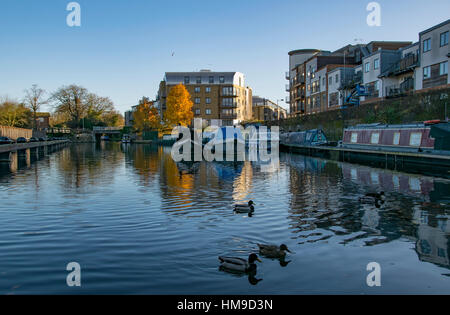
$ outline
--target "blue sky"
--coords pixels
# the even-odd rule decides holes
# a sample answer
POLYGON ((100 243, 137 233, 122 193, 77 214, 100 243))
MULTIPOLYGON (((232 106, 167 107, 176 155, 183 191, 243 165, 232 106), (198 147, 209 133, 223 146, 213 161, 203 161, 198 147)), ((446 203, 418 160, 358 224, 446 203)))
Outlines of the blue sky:
POLYGON ((449 18, 450 0, 421 1, 413 0, 380 0, 382 27, 369 27, 366 23, 368 0, 333 0, 315 1, 293 0, 235 0, 219 1, 215 0, 167 1, 139 0, 77 0, 81 7, 81 27, 68 28, 66 21, 68 0, 0 0, 0 96, 7 96, 20 100, 23 96, 23 91, 35 83, 50 92, 61 86, 76 83, 102 96, 109 96, 121 112, 125 111, 143 95, 154 98, 160 81, 166 71, 190 71, 204 69, 219 71, 240 71, 246 75, 246 83, 252 87, 255 94, 275 100, 286 97, 284 73, 288 70, 288 51, 303 48, 313 48, 333 50, 360 39, 364 42, 375 40, 396 40, 417 41, 419 32, 449 18))

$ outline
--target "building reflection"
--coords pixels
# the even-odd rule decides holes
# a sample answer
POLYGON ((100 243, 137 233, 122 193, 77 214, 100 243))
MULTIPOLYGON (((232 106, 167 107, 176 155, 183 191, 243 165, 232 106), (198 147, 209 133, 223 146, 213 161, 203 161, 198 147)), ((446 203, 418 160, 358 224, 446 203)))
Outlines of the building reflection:
POLYGON ((327 161, 308 157, 291 155, 282 160, 290 166, 289 183, 291 198, 289 217, 292 223, 292 229, 301 244, 307 242, 312 243, 330 239, 335 236, 344 238, 343 244, 361 240, 365 246, 373 246, 397 240, 403 237, 416 240, 416 252, 421 260, 449 268, 449 245, 450 233, 448 212, 449 208, 450 184, 445 180, 352 164, 327 161), (380 192, 385 191, 389 197, 385 205, 379 208, 374 205, 359 203, 359 196, 363 196, 368 192, 380 192))

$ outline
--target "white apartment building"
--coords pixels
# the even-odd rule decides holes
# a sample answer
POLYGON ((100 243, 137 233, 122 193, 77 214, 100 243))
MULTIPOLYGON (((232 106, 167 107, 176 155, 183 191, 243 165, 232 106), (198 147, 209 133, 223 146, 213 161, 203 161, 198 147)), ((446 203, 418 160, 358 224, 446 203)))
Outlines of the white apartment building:
POLYGON ((422 32, 419 34, 420 52, 420 68, 416 77, 416 89, 418 90, 432 88, 439 86, 444 86, 450 84, 450 79, 448 75, 448 64, 450 53, 449 46, 450 19, 422 32))

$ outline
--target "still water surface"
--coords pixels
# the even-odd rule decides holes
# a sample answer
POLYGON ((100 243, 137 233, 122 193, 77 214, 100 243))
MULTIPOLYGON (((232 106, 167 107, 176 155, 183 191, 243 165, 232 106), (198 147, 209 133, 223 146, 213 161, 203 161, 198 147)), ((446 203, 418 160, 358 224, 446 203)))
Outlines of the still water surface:
POLYGON ((102 143, 97 145, 77 145, 27 163, 19 158, 17 170, 11 171, 4 164, 0 169, 0 294, 31 294, 35 293, 88 294, 92 293, 133 294, 296 294, 319 293, 450 293, 450 182, 446 180, 282 153, 279 167, 269 172, 261 172, 261 166, 256 163, 203 163, 190 167, 178 165, 172 161, 169 148, 102 143), (265 259, 258 267, 257 280, 220 271, 217 255, 246 256, 257 251, 257 243, 285 243, 294 253, 288 256, 287 262, 265 259), (69 288, 66 284, 66 264, 77 261, 82 267, 82 288, 69 288), (378 262, 382 268, 382 287, 370 288, 366 285, 367 268, 369 262, 378 262), (386 191, 388 201, 380 208, 359 203, 359 197, 372 191, 386 191), (232 213, 233 202, 251 200, 257 204, 254 217, 232 213))

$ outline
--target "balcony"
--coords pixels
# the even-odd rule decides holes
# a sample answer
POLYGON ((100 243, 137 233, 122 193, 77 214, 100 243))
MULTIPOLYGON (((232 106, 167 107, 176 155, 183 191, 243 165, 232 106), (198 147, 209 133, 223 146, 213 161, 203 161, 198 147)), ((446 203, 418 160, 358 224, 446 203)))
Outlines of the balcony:
POLYGON ((393 85, 386 87, 386 98, 392 98, 404 96, 413 91, 414 91, 414 78, 410 78, 405 80, 405 81, 398 85, 393 85))
POLYGON ((290 102, 290 96, 286 96, 288 97, 285 97, 285 102, 288 104, 290 104, 291 100, 290 102))
POLYGON ((290 92, 290 85, 288 84, 286 84, 285 87, 286 92, 290 92))
POLYGON ((286 80, 290 80, 290 72, 285 72, 285 76, 286 80))
POLYGON ((239 96, 238 94, 238 90, 232 87, 223 87, 220 91, 220 96, 225 97, 235 97, 239 96))
POLYGON ((234 114, 227 114, 221 113, 220 117, 221 119, 230 120, 235 120, 237 119, 237 115, 236 113, 234 114))
POLYGON ((418 65, 419 67, 419 59, 417 54, 409 54, 394 64, 393 64, 391 68, 389 68, 387 72, 387 76, 394 76, 402 74, 408 72, 413 71, 418 65))
POLYGON ((363 79, 363 73, 364 72, 360 71, 348 77, 351 77, 345 80, 347 81, 341 84, 339 89, 344 90, 350 89, 354 89, 356 86, 357 85, 362 83, 363 79))

